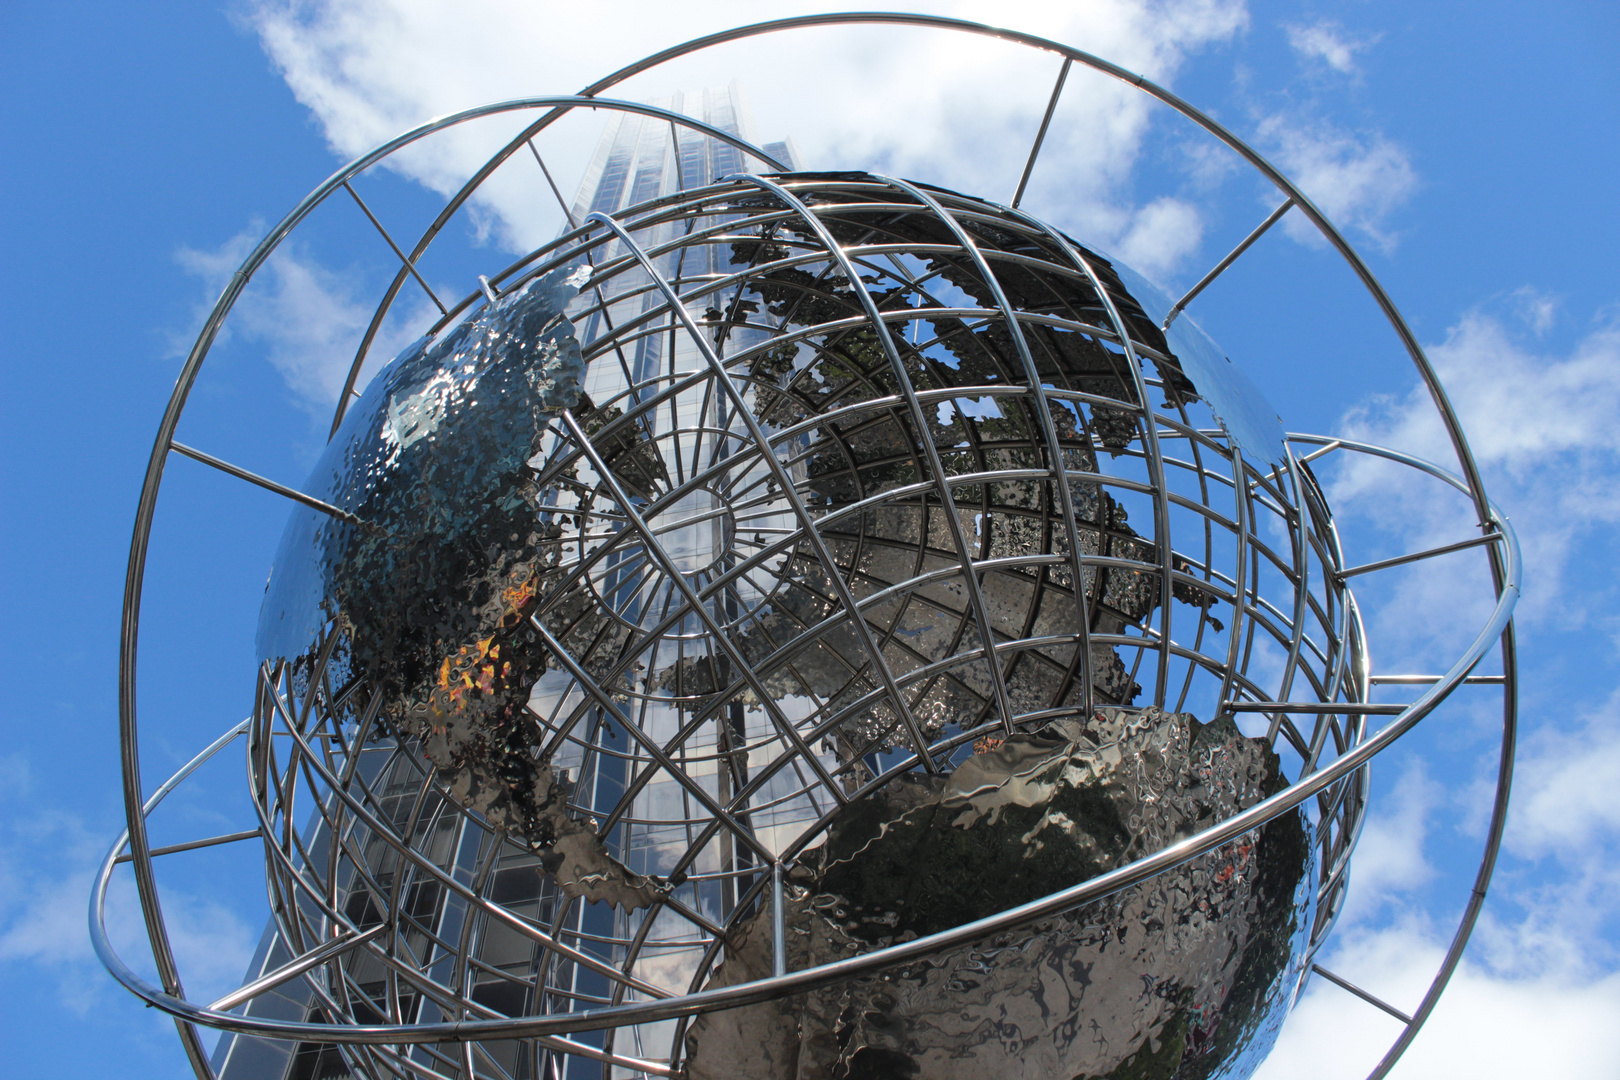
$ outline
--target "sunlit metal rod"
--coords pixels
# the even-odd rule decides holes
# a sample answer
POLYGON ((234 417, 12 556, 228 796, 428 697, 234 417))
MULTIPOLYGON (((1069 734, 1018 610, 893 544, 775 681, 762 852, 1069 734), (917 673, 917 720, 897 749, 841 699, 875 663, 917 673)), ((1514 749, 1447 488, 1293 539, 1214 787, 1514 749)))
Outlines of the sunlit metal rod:
POLYGON ((1226 701, 1222 706, 1222 711, 1252 713, 1348 714, 1398 715, 1410 706, 1402 704, 1382 704, 1347 702, 1327 702, 1226 701))
POLYGON ((784 873, 780 861, 772 862, 771 876, 773 976, 779 977, 786 974, 784 891, 784 873))
POLYGON ((1411 1017, 1366 991, 1315 963, 1310 966, 1312 971, 1345 990, 1380 1009, 1407 1025, 1412 1023, 1411 1017))
POLYGON ((390 927, 385 923, 379 924, 361 933, 347 933, 309 952, 281 967, 235 990, 212 1003, 208 1008, 219 1011, 226 1011, 312 969, 341 952, 358 946, 379 936, 390 927))
POLYGON ((414 263, 402 250, 349 182, 345 180, 342 185, 409 271, 412 276, 421 286, 442 314, 447 314, 447 309, 419 273, 414 263))
MULTIPOLYGON (((1371 685, 1426 685, 1438 682, 1443 677, 1436 675, 1373 675, 1368 678, 1371 685)), ((1500 685, 1506 683, 1505 675, 1477 675, 1467 677, 1461 681, 1467 684, 1500 685)))
POLYGON ((1066 57, 1061 67, 1035 139, 1023 169, 1011 205, 1014 209, 1019 207, 1038 155, 1041 149, 1068 73, 1073 62, 1071 58, 1066 57))
POLYGON ((1498 543, 1502 541, 1502 534, 1490 533, 1479 537, 1414 553, 1360 565, 1335 572, 1340 579, 1344 579, 1401 565, 1488 544, 1498 543))
MULTIPOLYGON (((193 841, 153 848, 148 853, 152 857, 230 843, 262 836, 262 830, 255 828, 234 833, 221 835, 193 841)), ((132 860, 132 855, 125 853, 115 857, 115 863, 124 863, 132 860)))
POLYGON ((1236 260, 1296 203, 1291 196, 1279 206, 1258 226, 1179 300, 1173 305, 1162 323, 1162 328, 1167 330, 1183 309, 1236 260))
POLYGON ((366 521, 337 507, 241 468, 214 456, 172 440, 169 447, 174 451, 297 502, 311 508, 348 523, 364 527, 369 526, 366 521))

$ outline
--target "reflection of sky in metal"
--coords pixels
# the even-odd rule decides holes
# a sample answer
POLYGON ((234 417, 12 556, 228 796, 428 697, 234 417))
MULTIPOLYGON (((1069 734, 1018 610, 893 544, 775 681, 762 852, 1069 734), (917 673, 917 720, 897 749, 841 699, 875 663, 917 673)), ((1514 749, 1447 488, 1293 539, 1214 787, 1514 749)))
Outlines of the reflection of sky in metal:
MULTIPOLYGON (((1170 350, 1231 439, 1242 449, 1246 457, 1276 465, 1285 464, 1284 430, 1278 415, 1255 384, 1186 313, 1182 311, 1165 332, 1170 350)), ((1129 290, 1156 325, 1161 325, 1174 302, 1144 277, 1119 261, 1111 263, 1129 290)))
MULTIPOLYGON (((982 1080, 1041 1080, 1072 1076, 1147 1079, 1249 1076, 1273 1044, 1305 965, 1317 858, 1306 816, 1297 810, 1157 878, 1018 932, 798 997, 701 1017, 689 1029, 687 1080, 844 1076, 982 1080)), ((1284 785, 1265 740, 1244 738, 1228 719, 1201 725, 1192 716, 1107 709, 1087 726, 1070 720, 981 749, 947 777, 901 776, 835 816, 825 845, 801 862, 785 914, 790 969, 799 970, 997 913, 1116 867, 1140 852, 1157 850, 1209 820, 1228 818, 1284 785)), ((711 985, 733 985, 770 972, 770 911, 746 922, 711 985)))
MULTIPOLYGON (((1107 871, 1075 860, 1099 845, 1120 865, 1239 810, 1285 782, 1274 749, 1215 718, 1246 662, 1232 591, 1257 510, 1219 437, 1157 451, 1147 424, 1175 439, 1195 389, 1255 465, 1276 458, 1263 402, 1190 322, 1159 336, 1166 300, 1127 268, 1094 258, 1095 276, 1070 263, 1065 241, 968 197, 941 192, 946 211, 872 176, 801 174, 787 193, 740 183, 702 189, 665 218, 543 257, 595 267, 590 286, 557 268, 388 365, 355 406, 310 480, 309 492, 368 523, 357 527, 301 509, 292 518, 266 597, 260 636, 265 657, 309 658, 322 628, 337 618, 336 670, 449 797, 545 865, 546 889, 588 901, 572 926, 618 940, 612 963, 672 990, 705 985, 704 935, 758 918, 745 893, 771 858, 810 869, 866 811, 903 788, 876 779, 918 753, 930 783, 985 767, 1005 736, 1037 749, 1005 783, 1018 806, 965 840, 956 818, 932 818, 910 871, 1022 880, 1023 893, 995 892, 984 917, 1107 871), (1159 772, 1086 773, 1098 740, 1159 772), (959 841, 993 846, 1007 864, 992 872, 940 853, 959 841), (1154 361, 1132 370, 1107 323, 1111 308, 1154 361), (1108 715, 1144 718, 1143 748, 1105 732, 1108 715), (1063 762, 1041 759, 1054 739, 1093 740, 1063 762), (1178 824, 1153 823, 1183 795, 1197 803, 1178 824), (642 265, 629 255, 660 242, 670 245, 642 265), (1158 641, 1187 642, 1173 661, 1158 641), (1216 795, 1188 793, 1196 774, 1216 795)), ((1248 892, 1269 855, 1249 844, 1176 870, 1104 911, 1132 929, 1128 967, 1103 973, 1083 918, 1021 935, 1046 960, 1096 977, 1062 982, 1080 1013, 1115 1024, 1110 1055, 1073 1057, 1078 1037, 1053 1020, 1053 1061, 1072 1072, 1109 1071, 1148 1052, 1234 1065, 1265 1042, 1296 987, 1315 871, 1299 858, 1267 883, 1269 929, 1248 892), (1162 995, 1151 1018, 1138 1007, 1143 977, 1162 995), (1163 927, 1197 909, 1172 942, 1163 927)), ((1030 965, 973 951, 986 1015, 1023 993, 1030 965)), ((903 1016, 953 1061, 941 982, 927 981, 903 1016)), ((831 936, 793 962, 806 967, 884 943, 831 936)), ((1021 1058, 990 1049, 970 1054, 987 1070, 1021 1058)), ((867 1024, 851 1053, 882 1043, 867 1024)))

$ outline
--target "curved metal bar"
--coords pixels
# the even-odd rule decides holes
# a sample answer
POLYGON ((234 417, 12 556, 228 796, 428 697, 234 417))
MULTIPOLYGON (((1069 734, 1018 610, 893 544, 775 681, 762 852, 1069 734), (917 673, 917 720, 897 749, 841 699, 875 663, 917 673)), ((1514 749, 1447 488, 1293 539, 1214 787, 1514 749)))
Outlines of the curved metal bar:
POLYGON ((1382 1080, 1402 1055, 1426 1022, 1447 986, 1466 948, 1483 906, 1504 835, 1515 761, 1517 723, 1516 635, 1510 622, 1504 629, 1501 646, 1505 673, 1503 729, 1496 789, 1484 852, 1468 902, 1441 966, 1410 1021, 1369 1076, 1369 1080, 1382 1080))
MULTIPOLYGON (((1138 87, 1196 123, 1234 151, 1294 201, 1356 273, 1400 338, 1439 412, 1461 466, 1462 478, 1443 476, 1472 501, 1482 530, 1500 529, 1508 538, 1507 543, 1486 548, 1499 600, 1485 635, 1496 626, 1505 664, 1503 757, 1499 769, 1497 802, 1475 890, 1442 969, 1410 1026, 1373 1075, 1382 1076, 1415 1034, 1455 967, 1479 911, 1499 847, 1511 779, 1516 720, 1515 648, 1510 619, 1519 590, 1520 555, 1508 524, 1488 501, 1474 458, 1448 399, 1416 338, 1368 267, 1320 211, 1260 155, 1226 129, 1167 90, 1099 58, 1036 36, 943 17, 878 13, 848 13, 777 20, 711 35, 662 51, 600 80, 566 106, 556 106, 524 136, 525 140, 571 108, 630 106, 630 111, 646 111, 649 107, 603 101, 590 96, 631 76, 700 49, 753 36, 811 26, 865 23, 911 25, 979 34, 1053 52, 1138 87)), ((176 1014, 188 1055, 199 1076, 210 1076, 190 1020, 215 1023, 208 1011, 185 1005, 152 876, 140 787, 139 751, 135 712, 135 657, 146 549, 166 454, 195 377, 229 311, 252 273, 276 246, 333 188, 401 146, 438 129, 508 108, 537 107, 526 103, 502 103, 435 121, 398 138, 352 164, 312 194, 269 235, 228 282, 187 359, 159 429, 141 493, 126 579, 121 635, 119 699, 128 847, 162 989, 140 982, 163 1001, 138 994, 176 1014)), ((1349 771, 1346 761, 1364 762, 1419 720, 1456 685, 1466 670, 1455 667, 1389 726, 1304 782, 1319 790, 1349 771)), ((416 259, 440 227, 503 158, 495 158, 450 204, 411 256, 416 259)), ((332 1026, 310 1025, 310 1035, 326 1041, 390 1042, 393 1036, 347 1040, 332 1026)), ((98 882, 93 911, 101 911, 110 867, 98 882)), ((1341 443, 1343 447, 1401 460, 1400 454, 1341 443)), ((1469 647, 1473 665, 1483 654, 1482 637, 1469 647)), ((1441 476, 1445 470, 1423 465, 1432 475, 1441 476)), ((1162 663, 1170 642, 1160 643, 1162 663)), ((754 993, 748 985, 730 989, 754 993)), ((568 1018, 577 1021, 588 1013, 577 1013, 568 1018)), ((221 1023, 228 1030, 249 1030, 221 1023)), ((531 99, 532 104, 560 99, 531 99)), ((101 955, 104 934, 96 947, 101 955)))
MULTIPOLYGON (((1428 1019, 1461 959, 1481 912, 1503 839, 1512 784, 1517 736, 1517 692, 1516 637, 1510 620, 1504 624, 1500 639, 1503 662, 1503 731, 1497 783, 1484 851, 1469 899, 1442 964, 1418 1008, 1412 1011, 1412 1020, 1370 1074, 1368 1080, 1383 1080, 1428 1019)), ((1468 481, 1428 465, 1411 455, 1357 441, 1289 433, 1290 441, 1319 444, 1330 449, 1342 448, 1422 469, 1466 495, 1470 493, 1468 481)), ((1486 547, 1494 573, 1499 564, 1503 570, 1500 596, 1518 592, 1519 551, 1516 537, 1504 518, 1500 520, 1506 543, 1486 547), (1499 548, 1505 546, 1510 549, 1499 558, 1499 548)))
MULTIPOLYGON (((926 206, 949 230, 969 256, 992 295, 1019 358, 1041 432, 1046 441, 1054 488, 1061 499, 1061 514, 1066 531, 1075 577, 1074 591, 1077 608, 1079 642, 1077 647, 1083 698, 1082 713, 1089 716, 1094 706, 1091 644, 1090 640, 1091 622, 1081 550, 1081 533, 1075 513, 1071 477, 1053 420, 1050 399, 1040 391, 1041 380, 1020 320, 979 246, 957 220, 939 201, 915 184, 894 178, 880 177, 926 206)), ((1064 79, 1061 74, 1051 100, 1054 107, 1064 79)), ((1023 177, 1026 182, 1035 157, 1033 151, 1023 177)), ((1099 511, 1098 530, 1100 535, 1105 526, 1099 511)), ((1116 332, 1123 334, 1124 327, 1116 324, 1116 332)), ((1045 120, 1050 121, 1051 106, 1045 120)), ((1062 71, 1067 74, 1067 60, 1062 71)))
MULTIPOLYGON (((827 985, 1002 932, 1106 896, 1150 878, 1228 842, 1299 805, 1354 772, 1413 728, 1473 670, 1488 649, 1509 632, 1513 608, 1520 592, 1522 562, 1516 535, 1505 517, 1492 507, 1491 524, 1503 533, 1504 588, 1490 618, 1451 668, 1383 729, 1291 787, 1194 836, 1119 869, 1032 902, 953 929, 819 967, 691 995, 546 1016, 409 1025, 335 1025, 282 1022, 237 1016, 198 1006, 136 976, 100 941, 98 952, 121 983, 148 1002, 184 1020, 244 1034, 358 1044, 452 1042, 490 1038, 522 1038, 650 1022, 754 1003, 827 985)), ((1466 492, 1466 481, 1439 467, 1400 452, 1343 441, 1341 446, 1407 464, 1466 492)), ((93 903, 100 912, 118 844, 110 851, 98 881, 93 903)), ((1298 441, 1328 441, 1318 436, 1289 436, 1298 441)), ((161 792, 166 795, 184 776, 176 776, 161 792)), ((1427 1013, 1422 1007, 1413 1014, 1418 1025, 1427 1013)), ((1470 908, 1476 916, 1482 888, 1470 908)), ((1441 976, 1448 977, 1455 964, 1453 959, 1441 976)), ((1453 949, 1459 959, 1465 939, 1453 949)), ((1500 832, 1495 830, 1492 841, 1499 847, 1500 832)), ((1511 741, 1503 747, 1511 762, 1511 741)), ((1443 984, 1429 994, 1436 1000, 1443 984)), ((1488 882, 1488 865, 1480 872, 1488 882)))
MULTIPOLYGON (((829 578, 845 610, 857 611, 854 597, 842 575, 836 571, 837 564, 797 490, 797 486, 776 455, 773 442, 754 417, 732 375, 691 316, 675 290, 648 255, 623 226, 605 215, 592 213, 586 223, 597 222, 610 229, 633 254, 665 298, 712 373, 711 384, 718 384, 732 401, 738 417, 743 421, 763 461, 781 489, 816 557, 828 571, 829 578)), ((902 722, 927 772, 938 771, 928 751, 928 743, 904 696, 900 693, 889 666, 863 617, 851 621, 858 637, 888 695, 897 718, 902 722)), ((627 513, 634 514, 626 502, 627 513)))
MULTIPOLYGON (((104 967, 123 985, 139 994, 131 980, 149 986, 126 966, 111 945, 105 926, 105 902, 107 889, 123 848, 132 845, 133 832, 126 829, 108 850, 94 885, 88 911, 88 931, 93 948, 104 967)), ((231 742, 247 732, 252 717, 241 721, 216 739, 154 791, 140 808, 141 822, 184 780, 231 742)), ((192 1022, 177 1018, 176 1023, 189 1060, 198 1076, 211 1078, 213 1073, 192 1022)), ((150 849, 145 852, 150 873, 150 849)), ((140 834, 144 846, 145 834, 143 827, 140 834)))
MULTIPOLYGON (((864 288, 855 288, 855 293, 869 320, 884 331, 877 335, 897 384, 906 402, 929 468, 932 483, 941 501, 941 511, 957 551, 964 585, 984 648, 991 649, 994 642, 993 629, 977 574, 972 567, 965 534, 950 491, 950 482, 929 432, 928 424, 911 378, 871 296, 864 288)), ((752 184, 772 194, 786 205, 797 210, 850 282, 859 282, 860 276, 848 256, 821 220, 793 193, 781 185, 760 177, 746 175, 735 178, 752 184)), ((1005 673, 993 657, 987 659, 987 669, 1004 730, 1012 735, 1012 709, 1006 686, 1005 673)))

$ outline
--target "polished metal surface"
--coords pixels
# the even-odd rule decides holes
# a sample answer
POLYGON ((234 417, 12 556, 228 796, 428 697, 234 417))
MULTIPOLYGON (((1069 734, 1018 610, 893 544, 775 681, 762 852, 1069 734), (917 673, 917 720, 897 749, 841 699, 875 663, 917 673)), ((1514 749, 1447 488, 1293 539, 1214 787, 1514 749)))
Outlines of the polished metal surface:
MULTIPOLYGON (((1292 1001, 1302 970, 1314 905, 1314 856, 1306 815, 1296 810, 1147 882, 1013 933, 1004 932, 823 990, 699 1017, 687 1029, 687 1075, 695 1080, 738 1076, 945 1076, 989 1080, 996 1077, 1245 1075, 1265 1056, 1292 1001)), ((947 778, 902 774, 842 812, 831 824, 826 841, 794 868, 788 904, 788 966, 801 969, 994 914, 1162 848, 1205 822, 1230 817, 1284 785, 1277 758, 1262 739, 1246 739, 1228 718, 1212 724, 1152 708, 1101 710, 1087 721, 1057 720, 1037 732, 982 745, 947 778)), ((740 928, 710 984, 727 985, 765 977, 771 961, 763 911, 740 928)))
POLYGON ((1419 1029, 1460 957, 1491 876, 1511 779, 1515 694, 1511 621, 1520 557, 1420 347, 1366 267, 1303 193, 1216 123, 1142 78, 1056 42, 937 17, 823 15, 742 28, 666 51, 569 97, 505 103, 435 121, 340 169, 255 249, 204 328, 165 417, 141 499, 126 596, 121 718, 130 831, 109 853, 91 909, 97 952, 126 987, 175 1016, 194 1071, 212 1076, 193 1025, 305 1042, 367 1076, 1247 1076, 1264 1056, 1343 905, 1351 854, 1368 806, 1368 763, 1467 680, 1501 688, 1504 722, 1502 772, 1480 877, 1431 991, 1409 1014, 1327 973, 1350 993, 1408 1021, 1380 1076, 1419 1029), (716 43, 831 23, 905 24, 1002 37, 1064 58, 1018 189, 1022 196, 1072 63, 1126 79, 1233 147, 1280 190, 1285 204, 1177 305, 1125 266, 1020 209, 864 172, 741 175, 570 222, 562 236, 469 289, 431 330, 340 405, 326 455, 298 490, 172 441, 190 386, 246 280, 308 214, 341 186, 386 241, 398 269, 348 375, 352 390, 379 325, 443 225, 493 170, 526 143, 551 193, 557 191, 531 139, 566 110, 586 105, 652 116, 783 166, 733 133, 658 108, 592 97, 630 75, 716 43), (261 611, 255 712, 151 797, 139 785, 134 672, 142 567, 164 463, 171 448, 296 501, 261 611), (1260 392, 1181 309, 1294 205, 1362 278, 1433 392, 1461 474, 1376 447, 1285 432, 1260 392), (152 857, 262 836, 277 943, 242 988, 205 1007, 187 1001, 163 922, 152 857), (1361 616, 1346 579, 1479 547, 1497 581, 1494 611, 1466 651, 1407 705, 1376 704, 1361 616), (1480 536, 1390 560, 1347 558, 1308 460, 1326 453, 1379 455, 1469 497, 1480 536), (548 108, 481 168, 411 248, 398 244, 349 182, 399 148, 482 115, 548 108), (237 736, 247 739, 251 829, 153 850, 145 817, 191 770, 237 736), (111 950, 103 924, 110 876, 125 859, 133 868, 161 985, 142 980, 111 950), (1502 675, 1472 674, 1498 648, 1502 675))

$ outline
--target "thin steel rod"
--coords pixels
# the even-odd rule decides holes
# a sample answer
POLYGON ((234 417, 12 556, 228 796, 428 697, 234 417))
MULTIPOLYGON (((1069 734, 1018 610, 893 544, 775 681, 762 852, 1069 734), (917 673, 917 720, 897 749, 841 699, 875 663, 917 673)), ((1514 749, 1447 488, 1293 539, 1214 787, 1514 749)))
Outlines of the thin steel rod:
MULTIPOLYGON (((586 223, 599 222, 609 228, 635 257, 666 299, 713 374, 713 380, 730 399, 758 449, 761 460, 776 480, 816 558, 821 562, 844 610, 857 611, 854 597, 795 484, 776 455, 774 444, 752 413, 730 373, 677 294, 646 252, 620 223, 602 214, 591 214, 586 223)), ((925 770, 931 774, 939 770, 928 751, 928 742, 916 720, 864 618, 854 618, 850 623, 870 660, 872 670, 887 691, 896 717, 902 722, 925 770)), ((731 661, 747 667, 739 652, 731 661)), ((763 701, 767 696, 762 688, 753 687, 763 701)), ((686 591, 684 579, 676 572, 675 578, 686 591)), ((579 432, 582 449, 589 443, 579 432)), ((918 426, 926 443, 926 426, 918 426)), ((620 502, 633 517, 628 501, 620 502)), ((571 427, 575 427, 571 417, 564 415, 571 427)), ((827 238, 830 249, 837 245, 827 238)), ((649 543, 657 546, 649 533, 649 543)))
POLYGON ((772 862, 771 877, 772 928, 773 977, 780 977, 786 974, 784 874, 781 862, 777 860, 772 862))
POLYGON ((1505 830, 1515 760, 1517 727, 1516 640, 1513 624, 1509 622, 1504 628, 1501 640, 1502 659, 1508 676, 1504 689, 1503 730, 1497 785, 1491 819, 1480 867, 1463 916, 1440 968, 1408 1025, 1369 1076, 1369 1080, 1382 1080, 1405 1051, 1433 1010, 1460 961, 1483 906, 1505 830))
MULTIPOLYGON (((255 828, 248 830, 150 849, 148 854, 152 857, 205 848, 263 836, 262 829, 255 828)), ((132 856, 126 853, 116 857, 115 862, 121 864, 132 860, 132 856)))
POLYGON ((1382 1010, 1408 1026, 1413 1022, 1411 1017, 1373 995, 1313 962, 1311 970, 1334 984, 1382 1010))
POLYGON ((1073 62, 1072 58, 1065 57, 1056 80, 1031 149, 1023 169, 1010 205, 1015 209, 1019 207, 1060 97, 1068 73, 1073 62))
MULTIPOLYGON (((1373 685, 1417 685, 1430 684, 1438 681, 1442 676, 1430 675, 1372 675, 1369 680, 1373 685)), ((1501 675, 1471 675, 1461 681, 1466 684, 1502 685, 1507 680, 1501 675)))
MULTIPOLYGON (((905 399, 916 434, 916 444, 922 447, 933 485, 942 503, 940 508, 957 553, 965 589, 983 645, 992 652, 987 658, 987 671, 1005 732, 1012 734, 1012 708, 1003 671, 993 654, 993 628, 979 579, 971 564, 965 533, 950 490, 951 480, 946 473, 914 386, 893 339, 868 290, 856 287, 853 291, 867 317, 884 329, 877 336, 897 385, 905 399)), ((860 275, 849 256, 816 214, 801 199, 779 183, 752 174, 735 177, 764 189, 798 212, 849 281, 860 282, 860 275)), ((921 751, 918 756, 934 771, 930 755, 921 751)), ((863 620, 855 620, 856 627, 864 627, 863 620)))
POLYGON ((535 145, 531 137, 526 142, 542 172, 552 192, 564 214, 570 230, 578 229, 578 225, 571 208, 567 202, 535 145))
POLYGON ((1294 197, 1289 197, 1279 206, 1244 239, 1193 286, 1170 309, 1163 321, 1162 328, 1167 330, 1183 309, 1275 224, 1295 203, 1294 197))
POLYGON ((1501 534, 1489 533, 1484 535, 1459 542, 1418 552, 1360 565, 1336 572, 1340 580, 1352 577, 1476 547, 1502 542, 1501 534))
MULTIPOLYGON (((1409 1024, 1369 1075, 1369 1080, 1385 1078, 1418 1033, 1438 1001, 1462 957, 1484 903, 1505 830, 1513 776, 1517 731, 1516 637, 1511 617, 1503 621, 1500 644, 1504 675, 1503 728, 1497 781, 1492 815, 1475 884, 1442 964, 1409 1024)), ((1461 478, 1408 454, 1363 443, 1291 433, 1290 440, 1326 444, 1323 450, 1341 447, 1384 458, 1421 469, 1490 507, 1481 527, 1503 526, 1507 523, 1486 500, 1465 441, 1459 452, 1465 472, 1461 478)), ((1487 548, 1500 607, 1520 589, 1520 565, 1516 539, 1510 535, 1507 544, 1487 548)), ((1436 403, 1455 441, 1462 437, 1448 402, 1442 396, 1436 403)), ((1390 317, 1400 331, 1406 329, 1396 313, 1390 317)), ((1368 283, 1377 297, 1376 283, 1368 283)), ((1426 368, 1426 358, 1418 366, 1426 368)))
MULTIPOLYGON (((1286 471, 1293 497, 1293 513, 1291 517, 1285 512, 1283 516, 1288 530, 1297 577, 1293 582, 1294 602, 1290 620, 1288 649, 1276 696, 1286 699, 1291 696, 1306 638, 1306 611, 1311 597, 1310 558, 1311 548, 1307 519, 1316 517, 1309 495, 1311 481, 1295 458, 1292 445, 1286 445, 1285 452, 1288 464, 1286 471)), ((1278 716, 1268 728, 1267 743, 1274 746, 1278 726, 1284 717, 1278 716)), ((1234 486, 1244 487, 1243 474, 1234 471, 1234 486)), ((1336 691, 1330 690, 1319 696, 1336 697, 1336 691)), ((1257 560, 1254 566, 1256 580, 1260 569, 1257 560)), ((1251 635, 1248 639, 1251 648, 1254 639, 1251 635)), ((1256 540, 1254 547, 1262 547, 1256 540)))
MULTIPOLYGON (((123 984, 145 998, 121 973, 134 977, 112 948, 105 926, 105 897, 118 854, 128 845, 149 937, 158 966, 163 992, 184 1001, 184 995, 163 925, 145 830, 145 818, 190 775, 231 742, 246 733, 252 720, 249 716, 221 735, 155 790, 148 800, 136 806, 131 824, 109 849, 91 897, 88 915, 91 944, 105 967, 123 984), (159 937, 151 938, 153 921, 157 923, 159 937), (151 889, 150 904, 144 889, 151 889)), ((213 1080, 214 1074, 193 1021, 175 1014, 175 1024, 185 1052, 196 1076, 203 1080, 213 1080)), ((124 761, 127 767, 139 749, 123 746, 124 761)), ((131 796, 130 784, 125 783, 126 808, 131 796)), ((126 624, 130 616, 126 607, 126 624)))
POLYGON ((404 253, 348 180, 344 180, 342 184, 368 219, 382 236, 410 273, 421 286, 442 314, 447 314, 448 310, 420 274, 412 260, 404 253))
POLYGON ((1377 704, 1358 702, 1330 702, 1326 703, 1261 701, 1224 701, 1221 706, 1222 711, 1230 712, 1319 714, 1332 715, 1344 714, 1353 715, 1398 715, 1411 706, 1403 704, 1377 704))
POLYGON ((263 477, 218 458, 170 439, 170 446, 172 450, 233 476, 251 483, 345 522, 367 528, 368 522, 339 508, 296 490, 263 477))
POLYGON ((1302 465, 1307 464, 1337 449, 1342 445, 1341 441, 1336 439, 1327 442, 1316 450, 1298 459, 1298 463, 1302 465))
POLYGON ((380 923, 370 929, 359 933, 348 933, 312 950, 215 1001, 208 1008, 219 1011, 227 1011, 318 966, 339 953, 364 944, 391 928, 388 923, 380 923))
MULTIPOLYGON (((1217 701, 1227 701, 1232 694, 1234 682, 1240 670, 1239 661, 1245 610, 1245 593, 1250 591, 1249 568, 1250 557, 1249 540, 1251 530, 1249 492, 1243 483, 1244 461, 1241 449, 1233 442, 1230 460, 1233 471, 1234 510, 1236 519, 1234 524, 1235 552, 1231 625, 1228 631, 1228 649, 1225 668, 1217 695, 1217 701)), ((1300 620, 1296 600, 1295 625, 1290 640, 1301 636, 1300 620)), ((1296 589, 1296 597, 1305 590, 1302 585, 1296 589)), ((1291 657, 1297 656, 1297 651, 1291 650, 1291 657)))

